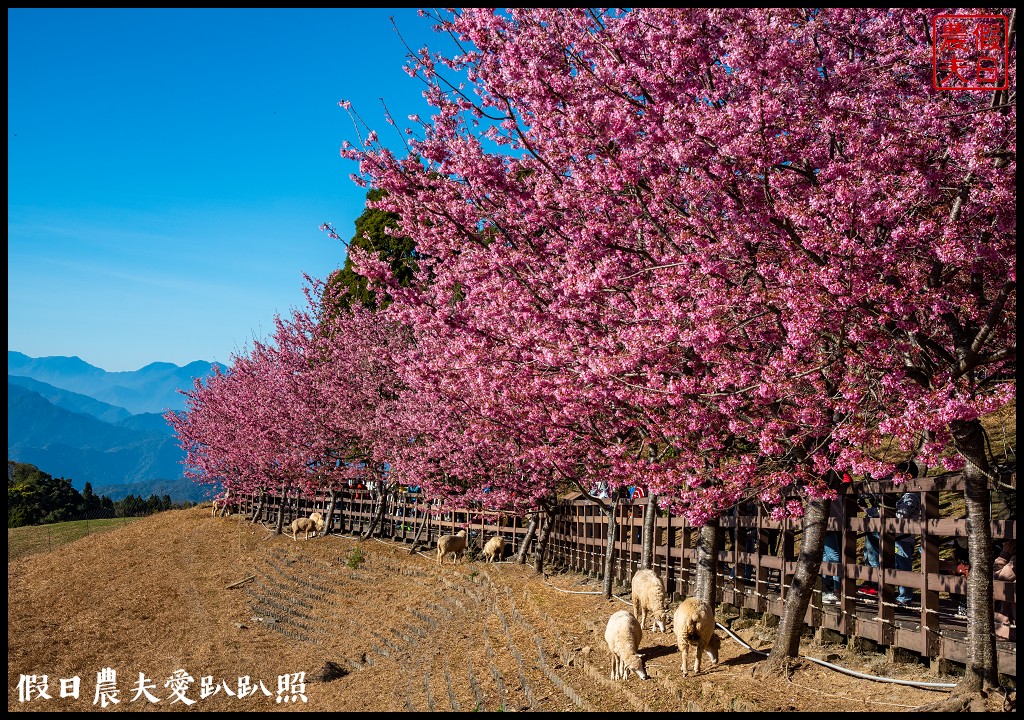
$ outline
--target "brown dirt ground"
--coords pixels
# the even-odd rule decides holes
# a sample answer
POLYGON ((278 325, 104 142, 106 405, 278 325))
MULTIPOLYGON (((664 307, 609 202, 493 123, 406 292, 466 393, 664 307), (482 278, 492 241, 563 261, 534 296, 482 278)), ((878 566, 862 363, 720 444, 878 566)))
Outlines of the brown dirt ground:
MULTIPOLYGON (((471 561, 439 568, 432 552, 411 555, 408 546, 336 535, 296 542, 235 518, 212 518, 207 507, 161 513, 111 532, 90 536, 48 552, 8 563, 8 710, 93 711, 97 671, 116 668, 121 702, 108 710, 185 710, 164 683, 181 668, 196 680, 185 693, 200 711, 332 710, 337 711, 625 711, 634 710, 871 711, 907 710, 943 699, 944 692, 856 678, 803 660, 788 679, 752 680, 751 671, 760 656, 724 636, 719 664, 685 679, 679 669, 681 656, 670 633, 645 632, 641 646, 652 680, 611 681, 602 631, 609 615, 629 605, 600 597, 598 581, 581 575, 539 576, 527 565, 471 561), (201 699, 199 679, 205 675, 235 691, 242 676, 263 682, 269 693, 240 698, 220 692, 201 699), (304 672, 306 702, 277 702, 279 676, 304 672), (20 676, 46 674, 52 699, 18 700, 20 676), (160 703, 132 699, 141 672, 150 680, 160 703), (60 678, 82 677, 80 699, 59 698, 60 678), (323 671, 333 662, 338 678, 326 680, 323 671)), ((800 652, 871 675, 927 682, 955 682, 918 663, 893 664, 884 655, 853 653, 842 646, 822 647, 805 638, 800 652)), ((774 632, 757 624, 736 632, 755 648, 769 648, 774 632)))

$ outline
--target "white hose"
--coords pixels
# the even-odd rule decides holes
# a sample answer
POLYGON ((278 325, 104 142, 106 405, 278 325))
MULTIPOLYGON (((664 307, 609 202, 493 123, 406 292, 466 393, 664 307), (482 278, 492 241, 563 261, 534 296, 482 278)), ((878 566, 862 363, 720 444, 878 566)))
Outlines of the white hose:
MULTIPOLYGON (((852 676, 875 681, 933 689, 947 689, 955 687, 957 683, 939 683, 902 680, 869 675, 855 671, 809 656, 799 656, 802 658, 823 666, 852 676)), ((751 651, 760 655, 767 656, 767 654, 752 647, 719 622, 715 625, 724 631, 736 641, 751 651)))

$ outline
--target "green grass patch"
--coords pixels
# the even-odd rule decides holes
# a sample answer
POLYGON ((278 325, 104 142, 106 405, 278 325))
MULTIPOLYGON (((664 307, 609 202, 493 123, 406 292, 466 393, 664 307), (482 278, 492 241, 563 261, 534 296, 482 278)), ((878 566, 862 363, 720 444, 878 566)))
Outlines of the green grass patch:
POLYGON ((94 533, 115 530, 139 519, 138 517, 83 520, 35 526, 27 526, 8 529, 8 562, 33 554, 50 551, 60 546, 94 533))
POLYGON ((358 569, 365 560, 364 553, 360 547, 355 547, 349 554, 346 563, 349 568, 354 569, 358 569))

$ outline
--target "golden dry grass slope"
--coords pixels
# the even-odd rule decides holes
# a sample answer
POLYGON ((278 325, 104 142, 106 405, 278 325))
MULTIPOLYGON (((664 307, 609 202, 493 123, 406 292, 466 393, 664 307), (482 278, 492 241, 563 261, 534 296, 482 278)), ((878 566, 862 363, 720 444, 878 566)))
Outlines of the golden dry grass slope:
MULTIPOLYGON (((470 562, 438 568, 432 552, 411 555, 406 546, 334 536, 297 542, 234 518, 212 518, 207 508, 164 512, 110 532, 89 536, 54 550, 8 563, 8 710, 96 711, 97 675, 107 667, 116 671, 117 704, 109 703, 105 710, 292 711, 471 711, 475 710, 604 711, 648 710, 860 711, 906 710, 938 699, 939 692, 857 678, 806 662, 787 680, 768 682, 751 679, 751 668, 761 657, 730 638, 723 641, 720 664, 684 679, 672 633, 645 632, 640 648, 653 679, 612 682, 602 636, 607 617, 627 604, 599 597, 595 580, 578 575, 538 576, 527 566, 470 562), (61 696, 61 679, 80 678, 79 698, 61 696), (140 675, 153 699, 140 692, 140 675), (45 674, 47 699, 39 696, 45 674)), ((840 647, 824 648, 806 643, 801 650, 874 675, 947 683, 919 664, 890 665, 881 655, 855 655, 840 647)), ((772 632, 755 626, 739 632, 755 647, 767 648, 772 632)))

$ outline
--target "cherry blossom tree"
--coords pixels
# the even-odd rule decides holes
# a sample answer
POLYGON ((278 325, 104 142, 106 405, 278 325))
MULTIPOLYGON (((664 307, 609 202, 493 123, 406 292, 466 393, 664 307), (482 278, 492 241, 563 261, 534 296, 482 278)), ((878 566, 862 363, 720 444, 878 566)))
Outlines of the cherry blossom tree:
MULTIPOLYGON (((750 494, 787 512, 786 494, 797 488, 811 503, 830 497, 829 473, 891 474, 894 464, 872 453, 885 439, 930 463, 968 464, 969 512, 979 528, 972 547, 971 600, 978 610, 965 689, 996 683, 991 627, 990 538, 983 508, 988 461, 978 449, 978 418, 1014 398, 1015 321, 1015 47, 1009 36, 1011 87, 1005 94, 942 93, 932 88, 931 10, 639 9, 621 12, 558 8, 493 11, 469 8, 435 19, 465 50, 452 58, 418 50, 408 66, 437 112, 428 121, 413 117, 411 153, 396 157, 371 135, 341 153, 360 164, 358 180, 387 192, 374 206, 393 213, 422 256, 419 283, 389 289, 396 302, 387 310, 415 332, 426 372, 438 372, 476 416, 513 442, 535 478, 608 478, 616 485, 640 482, 700 523, 750 494), (951 438, 959 456, 941 456, 951 438)), ((356 261, 367 276, 385 277, 371 256, 356 261)))
POLYGON ((344 481, 357 479, 375 485, 379 515, 398 478, 389 468, 399 442, 391 416, 398 393, 393 356, 404 341, 400 330, 359 305, 341 313, 326 312, 320 300, 324 285, 310 278, 307 293, 309 307, 275 319, 275 330, 270 341, 255 341, 248 353, 234 357, 227 373, 215 375, 205 386, 199 383, 188 394, 186 411, 167 415, 185 451, 189 475, 201 481, 219 480, 234 493, 257 493, 284 488, 285 496, 291 488, 304 495, 338 487, 344 481))

